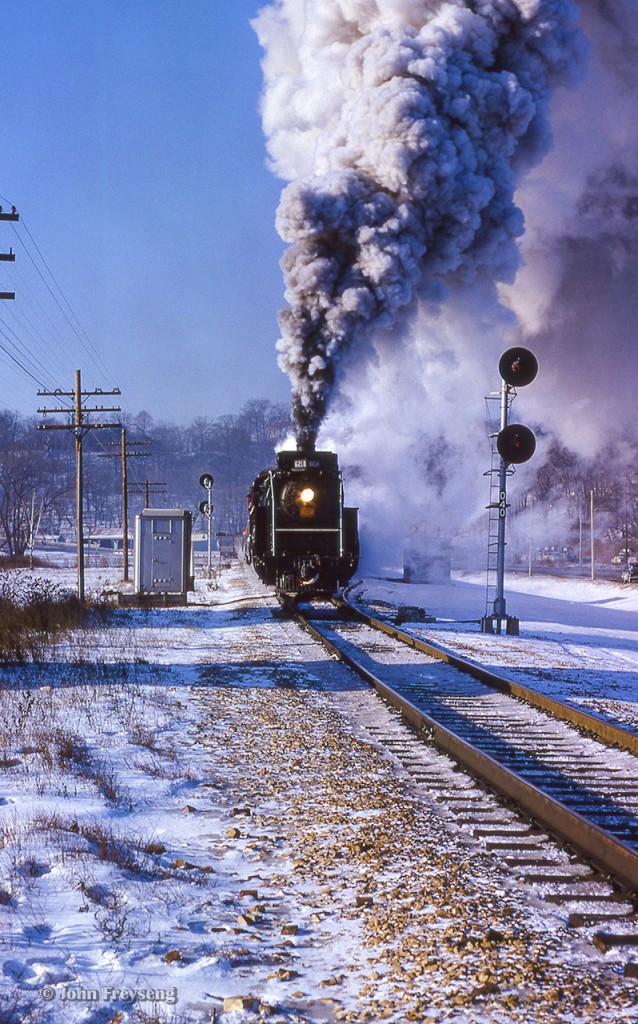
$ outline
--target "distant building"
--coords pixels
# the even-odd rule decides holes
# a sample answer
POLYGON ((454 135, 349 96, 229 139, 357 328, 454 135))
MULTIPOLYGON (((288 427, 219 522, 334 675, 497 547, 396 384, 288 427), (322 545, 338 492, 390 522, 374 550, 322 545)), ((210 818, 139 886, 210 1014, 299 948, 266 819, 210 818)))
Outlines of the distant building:
MULTIPOLYGON (((102 529, 94 532, 87 536, 85 542, 91 547, 107 550, 123 550, 123 533, 121 528, 113 528, 109 529, 102 529)), ((128 537, 128 548, 132 549, 132 536, 128 537)))

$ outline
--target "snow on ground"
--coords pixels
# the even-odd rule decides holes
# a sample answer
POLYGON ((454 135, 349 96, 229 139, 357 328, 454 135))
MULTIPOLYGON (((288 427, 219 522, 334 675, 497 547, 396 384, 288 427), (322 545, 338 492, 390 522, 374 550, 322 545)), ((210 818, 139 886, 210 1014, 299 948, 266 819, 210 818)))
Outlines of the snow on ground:
POLYGON ((632 584, 539 576, 509 575, 506 580, 505 594, 508 613, 520 619, 520 636, 482 634, 477 623, 485 611, 485 576, 466 574, 444 584, 416 585, 368 579, 355 588, 354 598, 391 619, 400 604, 422 607, 437 620, 424 625, 409 623, 409 629, 434 643, 509 675, 515 680, 592 711, 627 728, 638 731, 638 586, 632 584))
MULTIPOLYGON (((55 645, 47 662, 0 668, 0 1022, 50 1024, 160 1024, 164 1022, 329 1022, 334 1020, 482 1024, 638 1021, 638 986, 619 977, 614 962, 565 929, 562 914, 536 901, 493 857, 450 825, 366 730, 368 725, 401 737, 405 728, 369 691, 292 623, 281 618, 272 597, 239 565, 214 582, 200 580, 187 608, 118 610, 55 645)), ((609 701, 604 679, 609 658, 618 701, 629 717, 636 693, 636 597, 621 586, 541 583, 547 593, 533 594, 535 581, 520 580, 510 604, 523 621, 520 638, 483 636, 461 619, 481 616, 482 588, 465 580, 437 588, 404 587, 369 579, 358 590, 369 602, 424 604, 441 619, 427 633, 498 666, 524 650, 527 672, 576 700, 609 701)), ((109 588, 115 575, 104 565, 86 574, 93 590, 109 588)))

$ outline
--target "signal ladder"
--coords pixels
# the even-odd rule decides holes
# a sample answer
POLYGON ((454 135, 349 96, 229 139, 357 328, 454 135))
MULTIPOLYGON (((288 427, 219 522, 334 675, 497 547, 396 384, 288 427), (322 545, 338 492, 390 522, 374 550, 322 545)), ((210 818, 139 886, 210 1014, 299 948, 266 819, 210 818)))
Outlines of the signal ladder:
MULTIPOLYGON (((500 493, 501 458, 496 447, 500 426, 501 404, 501 393, 494 393, 486 396, 486 417, 491 448, 490 469, 483 474, 490 478, 490 490, 489 503, 486 507, 488 511, 488 535, 485 612, 485 621, 491 618, 495 600, 498 594, 498 546, 499 524, 507 506, 505 495, 500 493), (495 411, 489 403, 498 403, 495 411)), ((508 476, 515 471, 509 465, 506 471, 508 476)))

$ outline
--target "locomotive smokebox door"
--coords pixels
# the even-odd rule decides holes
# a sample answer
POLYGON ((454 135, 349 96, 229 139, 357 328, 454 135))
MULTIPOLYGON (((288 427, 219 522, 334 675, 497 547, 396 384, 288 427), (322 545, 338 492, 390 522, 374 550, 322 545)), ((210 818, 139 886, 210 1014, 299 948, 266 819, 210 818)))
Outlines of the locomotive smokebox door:
POLYGON ((192 576, 192 516, 190 511, 178 509, 146 509, 135 517, 135 591, 139 594, 179 594, 186 598, 187 591, 193 589, 192 576))
POLYGON ((311 444, 298 449, 277 452, 277 466, 262 471, 255 480, 249 493, 246 556, 262 582, 276 587, 279 592, 295 598, 311 598, 330 595, 350 580, 356 570, 359 554, 357 509, 344 506, 343 482, 336 453, 316 450, 311 444))

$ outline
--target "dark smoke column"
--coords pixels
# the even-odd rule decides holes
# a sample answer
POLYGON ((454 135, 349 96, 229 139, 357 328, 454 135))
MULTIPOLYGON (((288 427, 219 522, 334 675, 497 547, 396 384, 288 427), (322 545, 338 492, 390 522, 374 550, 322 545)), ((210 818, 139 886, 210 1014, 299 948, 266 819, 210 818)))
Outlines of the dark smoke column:
POLYGON ((337 385, 344 356, 356 356, 377 328, 392 327, 419 298, 442 302, 448 288, 482 276, 511 282, 520 261, 516 241, 524 229, 523 217, 512 198, 520 175, 543 158, 551 143, 548 115, 552 87, 575 76, 580 65, 581 42, 575 6, 568 0, 479 0, 473 4, 383 0, 281 0, 261 12, 254 25, 266 52, 263 118, 274 169, 293 182, 283 191, 276 225, 288 248, 282 262, 289 308, 280 315, 279 361, 293 384, 293 413, 298 441, 313 441, 337 385))
POLYGON ((394 198, 358 173, 323 175, 321 189, 303 184, 290 186, 284 193, 278 213, 278 227, 285 241, 294 240, 282 260, 290 309, 282 311, 279 320, 282 336, 279 363, 293 381, 293 416, 298 442, 314 441, 336 381, 339 359, 363 337, 366 328, 376 324, 392 324, 396 311, 409 303, 424 249, 407 222, 408 208, 399 209, 394 198), (292 220, 295 230, 288 232, 292 220))

